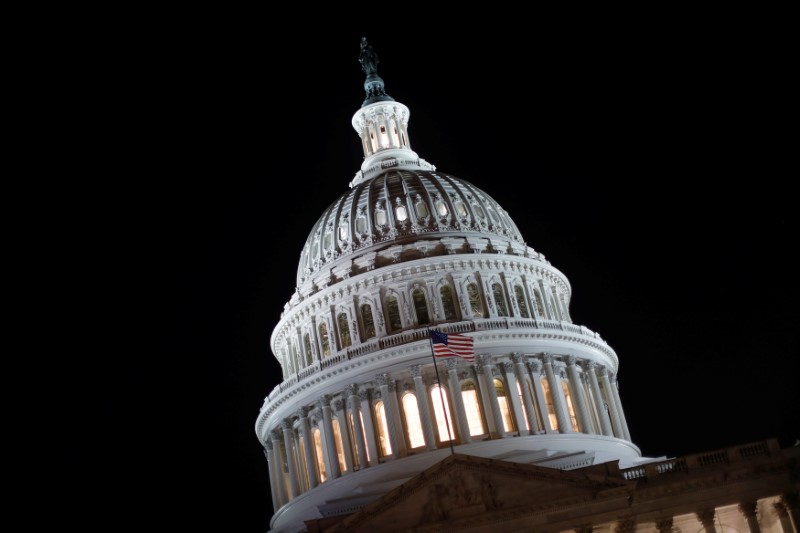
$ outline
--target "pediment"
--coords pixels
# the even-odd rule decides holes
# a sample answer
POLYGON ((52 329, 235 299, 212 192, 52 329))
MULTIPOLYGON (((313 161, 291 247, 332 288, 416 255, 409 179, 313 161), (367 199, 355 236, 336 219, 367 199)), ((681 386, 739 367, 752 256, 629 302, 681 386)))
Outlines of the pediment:
POLYGON ((466 455, 455 454, 450 456, 325 530, 330 531, 406 531, 437 530, 444 526, 448 529, 463 529, 484 522, 488 524, 502 522, 504 516, 517 516, 521 513, 544 514, 563 511, 605 499, 628 498, 634 484, 619 478, 597 473, 599 469, 587 469, 580 471, 568 471, 466 455))

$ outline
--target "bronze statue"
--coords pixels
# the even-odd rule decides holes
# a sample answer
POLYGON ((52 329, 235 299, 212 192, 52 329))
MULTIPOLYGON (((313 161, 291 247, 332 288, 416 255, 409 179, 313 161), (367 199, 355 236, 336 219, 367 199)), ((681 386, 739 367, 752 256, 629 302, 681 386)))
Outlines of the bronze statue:
POLYGON ((368 44, 366 37, 362 37, 361 42, 361 51, 359 61, 362 65, 362 69, 368 77, 377 74, 377 70, 378 58, 371 45, 368 44))

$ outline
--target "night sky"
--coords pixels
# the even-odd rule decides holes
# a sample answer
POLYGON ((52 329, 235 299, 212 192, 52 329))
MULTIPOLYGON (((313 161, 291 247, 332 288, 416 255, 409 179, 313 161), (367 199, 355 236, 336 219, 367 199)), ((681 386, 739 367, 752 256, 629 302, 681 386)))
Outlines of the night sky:
POLYGON ((363 159, 360 142, 349 121, 364 100, 358 41, 365 35, 379 56, 379 72, 390 95, 410 108, 409 136, 413 150, 440 170, 466 180, 485 191, 507 210, 529 245, 546 256, 572 283, 572 320, 599 333, 618 354, 620 393, 632 439, 645 456, 678 456, 775 437, 786 447, 800 437, 797 403, 798 360, 797 219, 796 201, 785 187, 796 176, 795 145, 780 127, 790 102, 785 70, 778 59, 763 52, 772 45, 733 29, 684 22, 594 27, 591 20, 533 20, 497 34, 473 25, 402 24, 381 32, 373 24, 313 31, 298 24, 291 39, 256 27, 190 28, 127 50, 117 58, 126 74, 111 82, 126 98, 112 99, 123 149, 108 154, 107 176, 116 184, 105 211, 126 216, 114 239, 130 244, 120 256, 94 266, 108 281, 109 298, 125 293, 106 358, 95 360, 76 404, 94 416, 64 425, 95 437, 89 445, 65 444, 61 452, 79 471, 88 460, 97 467, 98 507, 127 525, 175 526, 192 522, 231 531, 266 531, 272 511, 266 462, 253 427, 264 399, 282 378, 269 346, 270 335, 294 289, 300 250, 321 212, 345 191, 363 159))

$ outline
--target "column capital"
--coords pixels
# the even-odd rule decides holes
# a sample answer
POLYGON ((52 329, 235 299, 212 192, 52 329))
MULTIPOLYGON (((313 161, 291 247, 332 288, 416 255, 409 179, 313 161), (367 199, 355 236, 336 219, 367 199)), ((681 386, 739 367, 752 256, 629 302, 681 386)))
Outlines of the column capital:
POLYGON ((659 533, 672 533, 673 529, 673 517, 668 517, 660 518, 655 521, 656 527, 659 533))
POLYGON ((331 398, 328 394, 320 396, 319 400, 320 404, 324 407, 329 407, 331 404, 331 398))
POLYGON ((279 431, 276 429, 272 431, 271 430, 270 435, 272 440, 274 441, 278 441, 282 438, 281 435, 280 431, 279 431))
POLYGON ((353 396, 357 395, 357 385, 353 383, 353 384, 346 385, 344 389, 347 397, 353 396))
POLYGON ((408 368, 410 368, 411 373, 414 378, 421 378, 421 365, 412 365, 408 368))
POLYGON ((590 371, 594 370, 597 366, 597 363, 594 361, 587 361, 583 363, 585 364, 584 365, 587 370, 590 371))
POLYGON ((606 367, 602 365, 597 365, 596 372, 601 376, 608 376, 608 371, 606 367))
POLYGON ((715 517, 715 508, 706 508, 708 509, 703 509, 695 513, 702 524, 707 530, 713 530, 713 526, 715 517))
POLYGON ((757 502, 753 501, 748 501, 739 503, 739 509, 742 514, 746 517, 755 517, 757 510, 757 502))
POLYGON ((309 416, 313 424, 317 425, 322 419, 322 414, 320 409, 315 409, 310 412, 310 416, 309 416))
POLYGON ((334 411, 338 413, 342 411, 344 407, 344 401, 340 398, 336 398, 338 399, 333 400, 331 404, 334 411))
POLYGON ((302 406, 297 409, 296 414, 298 418, 302 420, 303 419, 307 418, 308 412, 309 412, 309 408, 305 406, 302 406))
POLYGON ((388 373, 380 373, 382 374, 377 374, 375 377, 375 382, 380 386, 386 386, 388 385, 389 377, 388 373))
POLYGON ((280 422, 280 426, 283 431, 287 431, 292 429, 292 424, 290 420, 285 419, 280 422))
POLYGON ((546 364, 550 364, 552 365, 554 358, 553 360, 553 355, 548 353, 543 353, 542 359, 545 365, 546 364))
POLYGON ((273 443, 271 442, 273 441, 268 438, 264 441, 264 444, 268 451, 273 451, 274 447, 273 443))
POLYGON ((368 401, 369 397, 369 392, 370 392, 368 388, 362 388, 358 390, 358 396, 361 401, 368 401))
POLYGON ((509 373, 513 372, 513 365, 514 364, 509 361, 504 361, 500 363, 500 365, 505 373, 509 373))
POLYGON ((397 388, 396 381, 390 379, 388 382, 388 389, 390 393, 394 393, 395 392, 397 388))
POLYGON ((448 372, 456 370, 459 364, 459 359, 454 357, 451 357, 446 359, 446 367, 447 365, 448 372))
POLYGON ((529 367, 532 372, 536 374, 540 374, 542 369, 542 363, 538 360, 534 359, 534 360, 529 361, 529 367))
POLYGON ((524 364, 526 359, 523 353, 519 352, 512 352, 511 357, 512 361, 516 364, 524 364))
POLYGON ((615 533, 631 533, 635 532, 636 528, 636 521, 634 517, 630 516, 618 520, 615 529, 614 528, 615 533))
POLYGON ((567 366, 571 367, 576 366, 577 359, 574 355, 570 355, 566 357, 566 362, 567 366))

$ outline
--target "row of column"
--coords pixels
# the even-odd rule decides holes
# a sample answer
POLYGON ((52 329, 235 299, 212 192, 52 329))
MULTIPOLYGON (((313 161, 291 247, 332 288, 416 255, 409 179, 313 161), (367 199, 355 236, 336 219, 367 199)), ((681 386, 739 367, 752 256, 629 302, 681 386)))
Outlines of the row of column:
MULTIPOLYGON (((783 533, 798 533, 798 525, 800 525, 800 514, 798 508, 798 497, 796 493, 782 495, 780 500, 773 505, 779 520, 783 533)), ((747 524, 749 533, 761 533, 761 528, 757 514, 757 501, 748 501, 739 504, 739 509, 747 524)), ((717 511, 713 508, 707 508, 696 512, 695 514, 703 529, 703 533, 716 533, 717 529, 715 523, 717 511)), ((635 533, 637 526, 636 516, 629 516, 617 521, 613 529, 614 533, 635 533)), ((656 530, 660 533, 671 533, 675 531, 673 516, 667 516, 655 521, 656 530)), ((582 525, 573 529, 574 533, 592 533, 594 526, 590 525, 582 525)))
MULTIPOLYGON (((321 397, 317 409, 302 408, 295 413, 297 433, 292 419, 284 419, 265 444, 270 471, 273 504, 276 510, 295 497, 321 483, 322 466, 328 479, 376 464, 382 450, 377 437, 387 438, 390 451, 385 456, 391 459, 408 455, 408 446, 395 381, 385 373, 375 376, 376 389, 371 386, 346 385, 341 398, 321 397), (376 430, 370 398, 382 401, 387 434, 376 430), (314 442, 314 428, 320 431, 322 465, 319 463, 314 442), (338 421, 340 439, 338 443, 334 435, 333 419, 338 421), (339 464, 342 455, 344 470, 339 464)), ((509 361, 495 363, 491 355, 478 356, 472 366, 479 391, 483 420, 490 438, 545 433, 569 433, 574 432, 562 385, 562 371, 556 367, 554 356, 545 354, 541 361, 515 352, 509 361), (513 433, 506 430, 494 380, 501 377, 506 387, 506 399, 517 430, 513 433), (547 397, 542 384, 542 372, 548 385, 557 428, 550 423, 547 397)), ((570 355, 566 360, 566 375, 579 432, 594 433, 630 440, 615 380, 605 368, 586 361, 580 368, 576 358, 570 355)), ((454 440, 461 444, 473 442, 461 390, 461 378, 458 373, 463 360, 453 357, 445 360, 451 407, 455 414, 451 423, 455 430, 454 440)), ((438 446, 435 430, 435 419, 421 365, 414 365, 409 368, 418 406, 425 449, 434 451, 438 446)))

